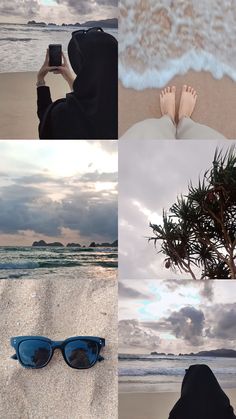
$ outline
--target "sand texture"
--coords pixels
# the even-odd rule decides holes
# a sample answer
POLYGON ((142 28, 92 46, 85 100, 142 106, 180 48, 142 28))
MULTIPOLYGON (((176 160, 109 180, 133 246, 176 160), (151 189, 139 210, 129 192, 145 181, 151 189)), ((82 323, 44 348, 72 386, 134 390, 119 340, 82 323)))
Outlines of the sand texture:
MULTIPOLYGON (((169 84, 177 86, 177 105, 179 102, 180 92, 183 84, 190 84, 198 91, 198 101, 192 117, 196 122, 207 125, 223 134, 227 139, 236 139, 236 122, 235 118, 236 100, 236 83, 226 76, 220 80, 214 79, 210 73, 204 72, 195 72, 191 71, 183 76, 176 76, 169 84)), ((149 118, 159 118, 161 115, 159 101, 159 96, 160 90, 156 89, 147 89, 140 91, 132 89, 125 89, 121 83, 119 85, 119 136, 123 135, 125 131, 137 122, 149 118)))
POLYGON ((61 280, 0 280, 1 319, 0 323, 1 345, 1 353, 0 374, 1 378, 0 399, 0 417, 10 419, 66 419, 117 419, 117 380, 116 376, 117 362, 117 298, 116 279, 112 280, 97 279, 93 280, 80 278, 76 280, 65 279, 61 280), (18 335, 38 335, 47 336, 54 340, 62 340, 68 337, 78 335, 90 335, 104 337, 106 341, 106 346, 100 353, 105 357, 105 361, 98 363, 91 369, 80 371, 69 368, 64 361, 60 351, 56 351, 48 366, 42 369, 36 370, 25 369, 16 361, 9 358, 14 352, 9 343, 9 337, 18 335))
MULTIPOLYGON (((119 419, 168 419, 169 414, 174 405, 179 398, 179 393, 120 393, 119 396, 119 419)), ((236 389, 232 389, 225 391, 230 399, 231 403, 235 410, 236 404, 236 389)))
MULTIPOLYGON (((36 84, 36 73, 32 72, 22 73, 0 73, 0 90, 1 94, 0 103, 0 139, 38 139, 38 126, 37 107, 36 84)), ((69 91, 69 87, 63 78, 59 75, 48 74, 46 78, 47 85, 51 87, 51 95, 53 100, 65 97, 65 96, 69 91)))

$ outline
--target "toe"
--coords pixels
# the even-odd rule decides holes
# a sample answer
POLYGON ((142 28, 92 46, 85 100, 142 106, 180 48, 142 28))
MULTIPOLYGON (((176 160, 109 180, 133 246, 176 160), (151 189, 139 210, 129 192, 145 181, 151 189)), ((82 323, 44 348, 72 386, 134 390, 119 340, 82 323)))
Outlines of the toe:
POLYGON ((167 92, 170 93, 170 87, 168 85, 167 90, 167 92))
POLYGON ((176 86, 172 86, 171 90, 174 94, 176 91, 176 86))
POLYGON ((186 91, 187 91, 187 85, 183 85, 183 89, 181 90, 186 91))
POLYGON ((191 88, 192 90, 191 86, 188 86, 188 92, 191 92, 191 88))

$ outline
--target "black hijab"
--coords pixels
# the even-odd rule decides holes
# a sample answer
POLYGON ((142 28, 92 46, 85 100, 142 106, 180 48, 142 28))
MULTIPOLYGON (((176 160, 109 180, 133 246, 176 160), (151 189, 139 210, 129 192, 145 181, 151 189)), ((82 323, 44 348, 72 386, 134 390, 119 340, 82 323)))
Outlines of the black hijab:
POLYGON ((71 65, 77 77, 74 82, 73 88, 73 92, 67 95, 65 100, 56 101, 49 109, 41 128, 42 134, 41 138, 51 138, 104 139, 118 139, 118 44, 116 38, 100 29, 93 28, 92 30, 74 32, 68 46, 68 53, 71 65))
POLYGON ((210 368, 206 365, 192 365, 187 371, 183 380, 180 398, 170 413, 169 419, 234 419, 236 418, 234 414, 233 409, 230 405, 230 401, 220 386, 216 378, 210 368))

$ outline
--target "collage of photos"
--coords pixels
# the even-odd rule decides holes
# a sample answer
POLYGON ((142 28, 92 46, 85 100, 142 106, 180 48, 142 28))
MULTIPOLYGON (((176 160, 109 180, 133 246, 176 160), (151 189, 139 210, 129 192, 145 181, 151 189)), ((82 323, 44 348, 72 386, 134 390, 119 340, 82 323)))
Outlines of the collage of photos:
POLYGON ((236 61, 236 0, 60 0, 3 0, 0 5, 0 306, 0 419, 236 419, 236 61))

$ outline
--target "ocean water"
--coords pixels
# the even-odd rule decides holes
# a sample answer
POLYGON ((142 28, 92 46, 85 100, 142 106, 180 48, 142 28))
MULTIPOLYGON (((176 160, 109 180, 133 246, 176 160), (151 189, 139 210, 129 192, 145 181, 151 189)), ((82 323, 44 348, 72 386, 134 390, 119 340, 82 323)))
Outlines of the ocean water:
POLYGON ((93 279, 97 277, 101 277, 106 278, 113 277, 116 273, 118 262, 117 260, 118 256, 117 248, 77 248, 55 247, 0 247, 0 279, 15 279, 19 278, 26 279, 38 279, 45 278, 46 275, 52 277, 58 278, 60 277, 89 278, 93 279))
POLYGON ((226 75, 236 81, 236 0, 158 0, 121 0, 120 5, 119 47, 120 57, 119 77, 125 86, 139 90, 146 88, 159 88, 165 86, 174 76, 184 74, 191 69, 197 71, 209 71, 217 80, 226 75))
MULTIPOLYGON (((62 44, 63 50, 67 55, 67 47, 70 40, 72 32, 81 28, 71 26, 69 27, 41 27, 25 25, 5 24, 0 24, 0 52, 1 56, 0 65, 0 73, 5 72, 14 72, 37 71, 42 65, 45 58, 46 50, 50 43, 57 43, 62 44)), ((106 31, 117 37, 117 30, 110 29, 106 31)))
POLYGON ((186 369, 193 364, 207 364, 213 371, 223 389, 232 388, 236 388, 236 358, 197 357, 159 356, 142 355, 138 356, 130 355, 122 355, 122 359, 119 359, 119 392, 180 392, 182 382, 186 369))

